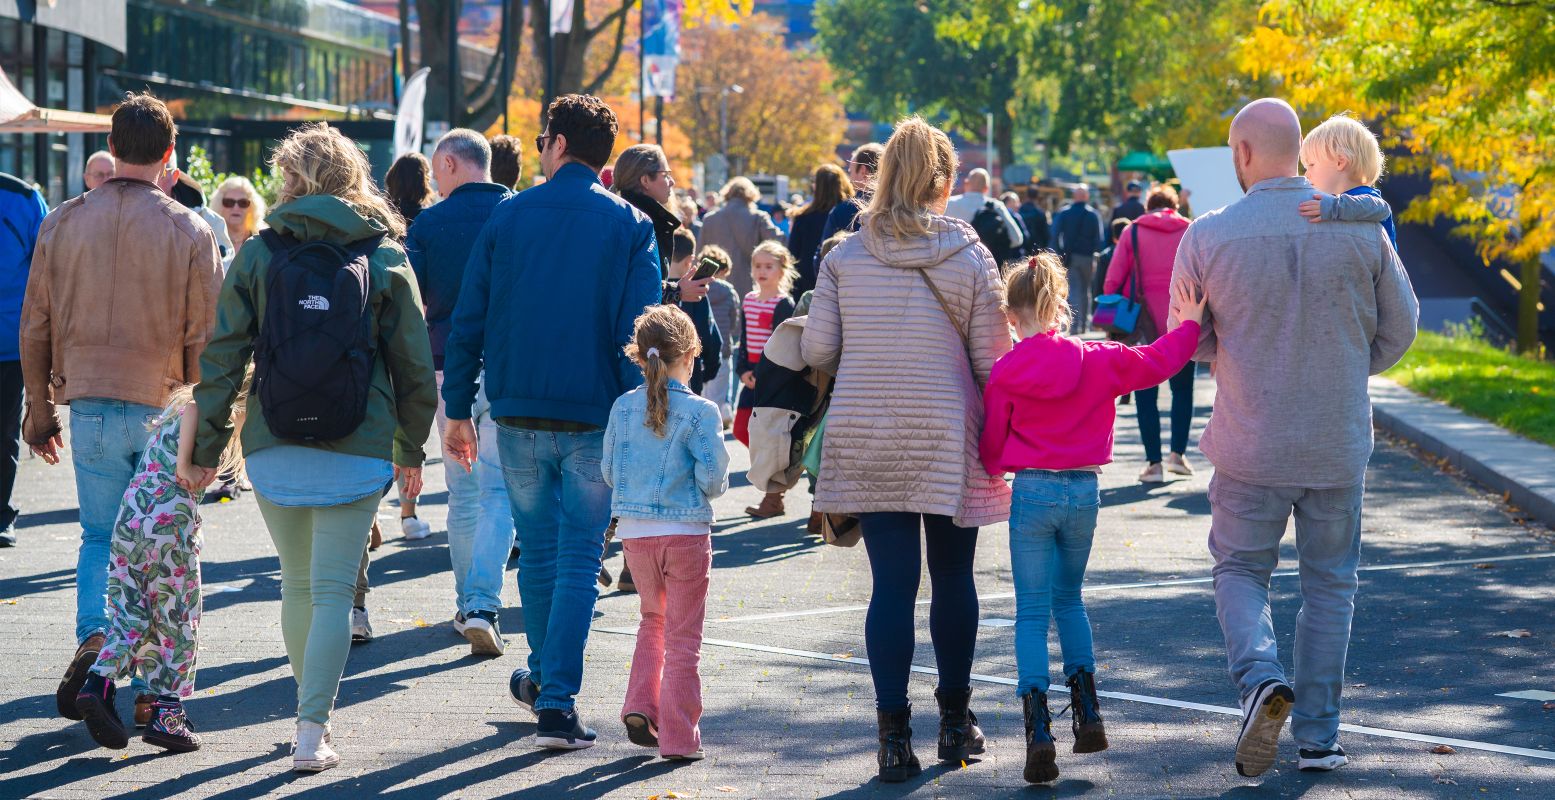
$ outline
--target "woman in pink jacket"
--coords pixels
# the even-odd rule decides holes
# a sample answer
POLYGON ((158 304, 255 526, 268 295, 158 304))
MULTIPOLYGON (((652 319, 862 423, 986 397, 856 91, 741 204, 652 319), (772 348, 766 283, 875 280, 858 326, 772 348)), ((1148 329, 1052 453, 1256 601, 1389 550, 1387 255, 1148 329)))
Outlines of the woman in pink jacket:
MULTIPOLYGON (((1150 190, 1146 203, 1147 213, 1129 226, 1119 238, 1105 279, 1104 292, 1108 294, 1128 294, 1130 280, 1139 280, 1139 294, 1153 327, 1144 344, 1165 333, 1172 271, 1178 246, 1190 223, 1178 214, 1179 196, 1171 187, 1163 185, 1150 190)), ((1172 400, 1170 451, 1164 463, 1165 471, 1187 476, 1194 474, 1185 457, 1194 412, 1193 387, 1196 364, 1190 362, 1169 378, 1172 400)), ((1164 479, 1161 446, 1161 427, 1158 406, 1159 386, 1150 386, 1135 393, 1136 413, 1148 464, 1138 477, 1143 483, 1161 483, 1164 479)))
POLYGON ((985 396, 986 422, 980 439, 980 456, 990 476, 1016 472, 1010 520, 1011 571, 1016 593, 1015 648, 1028 745, 1024 773, 1027 782, 1050 782, 1058 777, 1047 694, 1049 686, 1048 637, 1050 613, 1057 625, 1071 701, 1075 753, 1090 753, 1108 749, 1097 697, 1092 632, 1080 593, 1100 506, 1098 476, 1101 466, 1111 461, 1116 397, 1160 382, 1187 364, 1197 345, 1204 306, 1184 284, 1177 299, 1182 325, 1150 345, 1134 349, 1117 342, 1083 341, 1069 337, 1068 281, 1063 263, 1050 251, 1007 273, 1006 314, 1020 341, 992 369, 985 396))

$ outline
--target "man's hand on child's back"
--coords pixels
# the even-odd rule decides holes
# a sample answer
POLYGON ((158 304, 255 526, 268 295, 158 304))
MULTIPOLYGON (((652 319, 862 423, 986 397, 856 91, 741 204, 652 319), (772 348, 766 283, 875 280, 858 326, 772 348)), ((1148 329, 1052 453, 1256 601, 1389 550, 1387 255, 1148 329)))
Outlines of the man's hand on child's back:
POLYGON ((1322 204, 1324 199, 1331 196, 1320 192, 1313 194, 1313 199, 1304 201, 1298 205, 1298 210, 1301 215, 1307 217, 1311 223, 1317 223, 1322 221, 1322 204))

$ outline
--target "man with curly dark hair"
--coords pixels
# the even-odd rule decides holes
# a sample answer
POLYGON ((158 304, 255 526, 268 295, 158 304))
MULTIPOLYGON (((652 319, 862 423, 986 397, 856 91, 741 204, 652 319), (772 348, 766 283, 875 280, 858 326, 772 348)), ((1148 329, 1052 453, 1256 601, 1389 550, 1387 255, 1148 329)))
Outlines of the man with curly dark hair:
POLYGON ((522 151, 522 144, 518 137, 504 134, 490 138, 491 158, 491 180, 511 190, 516 190, 522 173, 521 159, 522 151))
POLYGON ((467 469, 481 447, 497 447, 519 537, 519 587, 529 651, 527 666, 514 672, 508 685, 514 700, 537 713, 537 745, 560 750, 591 747, 597 735, 578 718, 574 699, 581 686, 584 649, 597 595, 594 584, 600 570, 612 494, 600 471, 604 431, 615 398, 643 383, 641 373, 624 354, 636 317, 661 300, 660 267, 653 225, 643 213, 601 184, 598 171, 610 160, 618 128, 615 114, 597 97, 567 94, 550 105, 548 126, 535 141, 546 182, 499 204, 480 234, 466 266, 445 352, 443 393, 448 421, 444 444, 451 458, 467 469), (479 441, 470 420, 480 372, 485 368, 484 386, 498 430, 497 441, 479 441))

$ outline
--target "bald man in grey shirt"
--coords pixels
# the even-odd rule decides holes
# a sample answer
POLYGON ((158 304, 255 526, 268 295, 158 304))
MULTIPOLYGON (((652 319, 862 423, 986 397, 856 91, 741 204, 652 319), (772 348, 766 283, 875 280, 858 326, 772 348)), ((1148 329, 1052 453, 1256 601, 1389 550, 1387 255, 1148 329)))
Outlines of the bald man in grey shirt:
MULTIPOLYGON (((1259 776, 1273 764, 1284 719, 1291 715, 1301 770, 1331 770, 1347 762, 1338 740, 1340 697, 1356 592, 1365 468, 1374 444, 1367 379, 1398 362, 1415 338, 1419 305, 1396 253, 1381 227, 1373 223, 1309 222, 1296 209, 1315 189, 1298 172, 1300 125, 1295 112, 1284 101, 1265 99, 1248 104, 1232 122, 1230 144, 1244 199, 1194 220, 1179 246, 1172 279, 1202 289, 1210 300, 1195 360, 1212 362, 1218 394, 1199 448, 1217 469, 1209 487, 1212 516, 1209 546, 1215 558, 1214 581, 1218 617, 1227 643, 1230 672, 1241 693, 1244 717, 1235 757, 1240 774, 1259 776), (1295 637, 1295 684, 1288 683, 1277 653, 1267 591, 1288 521, 1294 515, 1303 600, 1295 637)), ((1168 327, 1179 324, 1174 305, 1168 327)))

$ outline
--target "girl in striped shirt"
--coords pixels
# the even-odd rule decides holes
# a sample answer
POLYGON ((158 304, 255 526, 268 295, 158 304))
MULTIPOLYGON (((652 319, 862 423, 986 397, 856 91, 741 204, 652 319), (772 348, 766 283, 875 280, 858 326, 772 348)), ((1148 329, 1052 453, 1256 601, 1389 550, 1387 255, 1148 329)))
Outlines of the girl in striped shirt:
MULTIPOLYGON (((776 327, 793 314, 795 304, 788 294, 798 276, 795 258, 781 242, 770 239, 757 246, 751 255, 751 272, 754 289, 743 298, 741 340, 734 368, 741 385, 733 431, 737 440, 749 447, 749 422, 754 405, 755 367, 759 361, 767 341, 776 327)), ((746 509, 754 516, 762 518, 782 515, 782 494, 768 495, 758 507, 746 509)))

